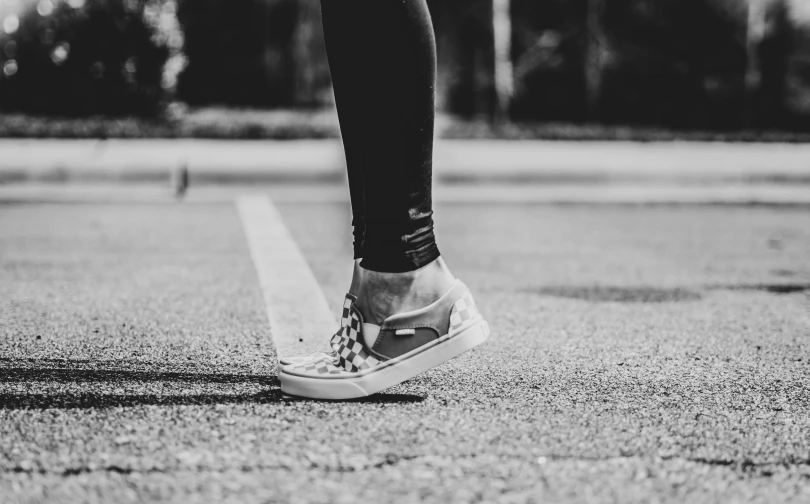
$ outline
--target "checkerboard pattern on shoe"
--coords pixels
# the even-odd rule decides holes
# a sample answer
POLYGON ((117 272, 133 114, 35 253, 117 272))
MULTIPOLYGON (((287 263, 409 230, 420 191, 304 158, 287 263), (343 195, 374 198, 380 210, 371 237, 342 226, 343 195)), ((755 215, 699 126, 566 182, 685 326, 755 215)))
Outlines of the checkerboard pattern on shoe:
POLYGON ((359 316, 353 307, 356 299, 353 295, 347 293, 341 318, 341 327, 330 341, 332 352, 318 356, 314 354, 313 360, 304 360, 291 362, 294 367, 294 371, 313 374, 339 374, 343 372, 354 373, 372 368, 380 364, 379 360, 367 352, 360 340, 362 333, 362 324, 359 316))
POLYGON ((331 374, 341 374, 341 369, 335 366, 335 360, 331 358, 328 354, 324 354, 321 358, 303 364, 297 365, 296 369, 303 372, 312 373, 320 375, 331 374))
MULTIPOLYGON (((294 366, 294 371, 316 374, 341 374, 341 371, 355 373, 373 368, 382 362, 367 351, 360 340, 362 336, 362 323, 354 305, 356 297, 348 293, 345 298, 341 317, 341 328, 330 338, 331 353, 318 353, 296 358, 290 359, 290 363, 294 366)), ((468 322, 480 314, 471 294, 468 290, 454 303, 450 317, 450 332, 460 329, 468 322)))
POLYGON ((350 306, 347 320, 348 324, 342 327, 336 336, 341 336, 337 342, 332 344, 333 350, 338 354, 338 365, 342 368, 349 372, 355 372, 367 370, 378 365, 381 362, 376 358, 368 353, 363 345, 359 340, 362 333, 362 324, 360 319, 355 310, 351 310, 350 306))
POLYGON ((294 396, 334 400, 350 399, 370 395, 389 388, 443 363, 483 343, 490 335, 489 325, 480 314, 467 287, 457 279, 451 288, 438 300, 423 309, 400 313, 388 317, 380 327, 372 348, 367 346, 363 331, 370 326, 363 324, 363 316, 357 308, 355 297, 347 297, 341 319, 341 327, 331 340, 332 353, 312 362, 282 367, 279 372, 282 392, 294 396))
POLYGON ((460 328, 468 321, 480 314, 470 292, 466 291, 464 295, 456 301, 452 310, 450 318, 450 332, 451 332, 460 328))
POLYGON ((298 365, 304 365, 313 362, 317 361, 323 358, 332 356, 333 352, 325 353, 327 352, 314 352, 308 355, 287 357, 283 358, 282 364, 287 365, 291 364, 298 365))
MULTIPOLYGON (((344 300, 343 308, 341 316, 341 327, 345 327, 350 324, 351 320, 352 307, 357 298, 351 294, 347 294, 344 300)), ((334 343, 334 337, 333 340, 334 343)))
MULTIPOLYGON (((282 366, 287 365, 305 366, 308 364, 327 358, 333 360, 337 359, 337 355, 333 349, 341 340, 340 331, 339 331, 331 337, 330 344, 329 344, 331 351, 327 352, 316 352, 305 355, 290 356, 286 356, 280 359, 282 366)), ((340 323, 342 328, 349 324, 350 318, 348 313, 355 299, 351 294, 347 294, 345 299, 340 323)))

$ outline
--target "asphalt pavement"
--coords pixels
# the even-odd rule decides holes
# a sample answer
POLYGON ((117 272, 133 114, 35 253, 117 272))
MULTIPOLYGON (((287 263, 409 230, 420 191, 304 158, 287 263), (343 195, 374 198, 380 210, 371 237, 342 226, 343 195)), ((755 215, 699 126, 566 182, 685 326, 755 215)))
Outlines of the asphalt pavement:
MULTIPOLYGON (((290 400, 281 396, 275 370, 275 352, 260 289, 236 208, 228 198, 181 202, 169 198, 123 199, 50 203, 1 200, 0 214, 0 501, 5 502, 640 502, 809 502, 810 494, 810 215, 804 207, 504 204, 448 201, 437 206, 438 243, 452 270, 471 287, 494 332, 488 344, 375 397, 348 403, 290 400)), ((348 204, 289 198, 276 204, 336 314, 348 284, 351 260, 348 204)))

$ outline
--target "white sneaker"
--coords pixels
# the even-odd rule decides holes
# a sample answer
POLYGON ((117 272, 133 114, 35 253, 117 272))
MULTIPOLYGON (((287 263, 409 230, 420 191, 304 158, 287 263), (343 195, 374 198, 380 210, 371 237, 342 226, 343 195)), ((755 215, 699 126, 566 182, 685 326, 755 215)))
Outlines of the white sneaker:
POLYGON ((382 326, 364 323, 356 304, 356 296, 347 295, 341 320, 341 327, 329 343, 333 352, 316 354, 288 360, 279 373, 282 393, 310 398, 339 400, 363 397, 379 392, 413 377, 483 343, 490 334, 489 326, 478 310, 468 288, 457 279, 452 288, 436 302, 419 310, 394 315, 385 320, 382 326))

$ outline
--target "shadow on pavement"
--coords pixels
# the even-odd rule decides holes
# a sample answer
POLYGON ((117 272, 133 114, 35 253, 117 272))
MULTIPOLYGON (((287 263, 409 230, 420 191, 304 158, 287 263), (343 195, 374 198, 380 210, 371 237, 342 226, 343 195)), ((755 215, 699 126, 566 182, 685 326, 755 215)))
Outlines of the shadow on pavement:
MULTIPOLYGON (((569 285, 571 286, 550 286, 534 289, 526 289, 525 292, 546 296, 582 300, 592 302, 641 303, 664 303, 698 301, 702 299, 701 289, 695 290, 690 290, 682 288, 661 288, 645 286, 636 287, 630 286, 604 286, 600 285, 586 286, 569 285)), ((761 284, 742 284, 708 285, 703 288, 707 290, 759 291, 774 294, 789 294, 805 292, 810 292, 810 284, 804 283, 765 283, 761 284)))
MULTIPOLYGON (((273 388, 262 392, 251 394, 136 394, 64 393, 44 394, 6 393, 0 394, 0 410, 43 409, 97 409, 118 407, 155 406, 215 405, 230 404, 269 404, 300 400, 281 393, 278 377, 271 375, 261 375, 144 371, 52 367, 56 362, 41 362, 45 367, 30 366, 35 361, 21 361, 30 364, 26 367, 0 367, 0 375, 3 383, 24 383, 63 384, 102 383, 106 384, 129 383, 187 383, 192 385, 221 384, 256 384, 273 388)), ((384 404, 418 403, 424 401, 424 397, 407 394, 378 394, 350 402, 384 404)), ((14 362, 10 359, 0 359, 0 362, 14 362)), ((60 361, 63 366, 71 361, 60 361)), ((77 363, 81 366, 87 363, 77 363)))
POLYGON ((707 288, 714 290, 752 291, 760 291, 775 294, 790 294, 806 292, 810 292, 810 283, 773 283, 771 284, 756 284, 724 285, 711 285, 707 288))
MULTIPOLYGON (((163 395, 149 394, 143 395, 73 394, 0 394, 0 410, 55 409, 98 409, 122 407, 153 406, 225 405, 230 404, 269 404, 293 401, 308 401, 304 399, 290 398, 277 389, 255 394, 210 394, 188 395, 163 395)), ((369 397, 345 402, 350 403, 387 404, 420 403, 425 397, 407 394, 377 394, 369 397)))
POLYGON ((106 369, 102 370, 96 369, 44 367, 20 367, 8 368, 0 367, 0 373, 4 382, 18 382, 41 381, 52 383, 97 382, 109 383, 124 382, 187 382, 197 384, 233 384, 248 383, 264 385, 279 385, 277 377, 273 375, 257 375, 150 371, 138 371, 106 369))
POLYGON ((0 409, 88 409, 150 405, 169 406, 281 402, 282 398, 277 377, 273 375, 236 374, 123 370, 87 368, 93 364, 89 361, 49 360, 22 360, 0 359, 0 362, 15 363, 23 367, 0 367, 0 373, 3 383, 22 383, 65 384, 102 383, 107 385, 141 383, 185 383, 196 386, 214 384, 249 384, 270 387, 274 389, 255 394, 142 394, 65 393, 43 394, 0 394, 0 409))
POLYGON ((644 303, 662 303, 696 301, 701 299, 701 293, 679 288, 660 288, 644 286, 636 287, 603 286, 599 285, 587 286, 579 286, 573 285, 563 286, 549 286, 537 289, 530 289, 528 292, 546 296, 583 300, 593 302, 644 303))
POLYGON ((158 395, 154 394, 140 395, 79 394, 54 394, 50 395, 30 394, 0 394, 0 409, 12 410, 33 409, 98 409, 120 407, 149 406, 176 406, 199 405, 239 404, 246 403, 259 404, 278 403, 282 401, 282 395, 279 389, 255 394, 243 395, 213 394, 187 395, 158 395))
POLYGON ((412 394, 394 394, 378 393, 371 396, 348 400, 340 400, 334 401, 318 399, 299 398, 285 395, 285 399, 292 401, 308 402, 343 403, 351 404, 355 403, 368 404, 395 404, 420 403, 424 401, 426 397, 412 394))

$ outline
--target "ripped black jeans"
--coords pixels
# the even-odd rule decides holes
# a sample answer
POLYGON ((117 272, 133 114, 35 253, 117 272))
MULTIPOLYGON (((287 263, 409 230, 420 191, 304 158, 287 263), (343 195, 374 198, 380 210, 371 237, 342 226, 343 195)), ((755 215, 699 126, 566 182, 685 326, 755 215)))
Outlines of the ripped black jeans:
POLYGON ((435 38, 426 0, 321 0, 324 33, 347 164, 353 218, 355 259, 362 258, 361 266, 370 270, 395 273, 413 271, 440 257, 434 234, 432 203, 432 169, 436 67, 435 38))

